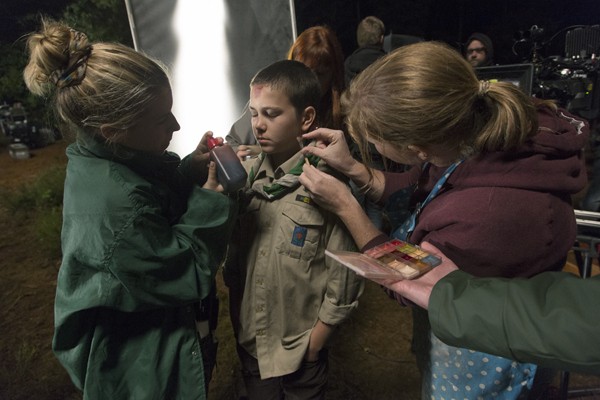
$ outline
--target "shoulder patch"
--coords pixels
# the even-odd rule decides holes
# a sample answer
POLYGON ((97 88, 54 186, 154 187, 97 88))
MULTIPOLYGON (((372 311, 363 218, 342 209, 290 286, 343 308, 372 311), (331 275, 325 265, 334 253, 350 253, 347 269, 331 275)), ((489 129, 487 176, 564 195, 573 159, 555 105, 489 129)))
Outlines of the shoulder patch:
POLYGON ((314 200, 308 196, 297 194, 295 200, 310 205, 314 205, 314 200))

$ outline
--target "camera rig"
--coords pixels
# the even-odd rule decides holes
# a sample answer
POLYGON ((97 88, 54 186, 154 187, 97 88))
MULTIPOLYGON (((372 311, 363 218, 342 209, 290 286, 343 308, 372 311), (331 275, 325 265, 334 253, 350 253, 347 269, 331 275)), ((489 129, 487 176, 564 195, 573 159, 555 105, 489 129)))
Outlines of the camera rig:
POLYGON ((534 74, 532 95, 539 98, 554 99, 571 112, 591 121, 599 117, 600 103, 599 75, 600 69, 600 26, 575 25, 564 28, 555 33, 547 39, 544 28, 534 25, 527 31, 520 33, 513 45, 513 53, 521 58, 523 62, 528 62, 534 64, 534 74), (556 49, 556 44, 561 45, 561 54, 545 56, 551 49, 556 49))

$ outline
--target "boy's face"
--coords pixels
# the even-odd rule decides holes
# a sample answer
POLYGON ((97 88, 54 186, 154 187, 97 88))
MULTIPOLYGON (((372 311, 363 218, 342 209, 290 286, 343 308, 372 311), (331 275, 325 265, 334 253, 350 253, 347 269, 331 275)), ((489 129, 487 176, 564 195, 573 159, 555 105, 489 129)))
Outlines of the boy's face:
POLYGON ((286 160, 300 150, 299 137, 309 129, 314 117, 307 116, 307 111, 313 107, 308 108, 299 116, 286 94, 267 85, 251 85, 249 107, 252 117, 252 129, 262 149, 266 154, 277 155, 279 159, 286 160))

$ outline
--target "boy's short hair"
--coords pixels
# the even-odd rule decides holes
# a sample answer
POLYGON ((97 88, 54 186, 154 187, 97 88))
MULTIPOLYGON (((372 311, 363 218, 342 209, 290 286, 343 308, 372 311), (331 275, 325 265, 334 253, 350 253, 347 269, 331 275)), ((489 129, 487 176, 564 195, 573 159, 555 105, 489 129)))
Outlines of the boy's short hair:
POLYGON ((262 69, 251 79, 250 86, 262 84, 281 91, 288 96, 290 102, 296 110, 299 116, 307 107, 313 106, 318 114, 321 95, 321 89, 319 80, 312 70, 302 63, 294 60, 282 60, 273 63, 262 69))

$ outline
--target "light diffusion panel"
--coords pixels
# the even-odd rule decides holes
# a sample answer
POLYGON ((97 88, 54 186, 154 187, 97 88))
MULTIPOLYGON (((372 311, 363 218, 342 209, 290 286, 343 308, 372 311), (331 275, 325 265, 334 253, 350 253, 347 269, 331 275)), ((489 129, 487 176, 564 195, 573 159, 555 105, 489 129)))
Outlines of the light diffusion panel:
POLYGON ((181 126, 181 130, 175 133, 169 149, 183 156, 194 150, 204 131, 212 130, 216 136, 225 137, 232 123, 240 116, 249 96, 249 82, 253 75, 261 68, 277 60, 284 59, 296 36, 293 0, 126 0, 131 29, 136 49, 143 51, 165 63, 171 69, 174 97, 173 111, 181 126))

